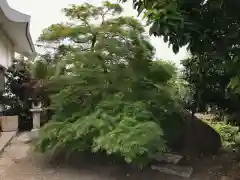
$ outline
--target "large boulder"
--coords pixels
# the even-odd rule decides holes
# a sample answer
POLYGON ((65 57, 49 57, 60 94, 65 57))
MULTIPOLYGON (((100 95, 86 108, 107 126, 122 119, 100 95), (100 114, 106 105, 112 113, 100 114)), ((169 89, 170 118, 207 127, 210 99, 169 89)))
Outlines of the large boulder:
POLYGON ((191 112, 185 112, 183 120, 184 124, 184 128, 179 136, 175 141, 172 146, 172 150, 180 152, 185 155, 190 155, 192 156, 204 154, 216 154, 220 148, 221 146, 221 138, 219 134, 211 127, 207 124, 195 116, 193 118, 191 112))

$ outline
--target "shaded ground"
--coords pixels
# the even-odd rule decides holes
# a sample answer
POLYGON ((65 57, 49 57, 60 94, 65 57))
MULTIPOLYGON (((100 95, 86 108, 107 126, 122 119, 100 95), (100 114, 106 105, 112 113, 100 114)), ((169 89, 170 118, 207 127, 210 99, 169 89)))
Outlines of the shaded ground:
MULTIPOLYGON (((31 149, 30 145, 25 143, 19 138, 15 138, 9 147, 6 148, 5 152, 1 155, 0 162, 0 180, 149 180, 161 180, 179 180, 184 179, 174 176, 169 176, 165 174, 156 172, 149 170, 144 170, 143 172, 136 170, 123 170, 123 168, 112 166, 89 165, 79 161, 80 166, 77 168, 73 168, 66 165, 56 166, 50 165, 44 161, 42 155, 34 155, 31 153, 31 149)), ((193 162, 195 171, 193 175, 190 179, 193 180, 222 180, 224 174, 226 174, 233 179, 240 180, 240 165, 238 166, 238 159, 235 152, 235 154, 224 154, 214 159, 205 158, 195 163, 193 162)))

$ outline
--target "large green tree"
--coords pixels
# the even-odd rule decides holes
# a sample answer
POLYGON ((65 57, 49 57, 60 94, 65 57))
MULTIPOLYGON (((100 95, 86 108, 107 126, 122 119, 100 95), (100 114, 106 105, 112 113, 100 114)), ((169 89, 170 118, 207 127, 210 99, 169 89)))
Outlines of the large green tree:
MULTIPOLYGON (((240 4, 238 0, 193 0, 195 1, 187 0, 162 0, 158 1, 152 0, 133 0, 134 8, 138 10, 139 14, 143 13, 150 27, 150 35, 159 36, 163 37, 164 41, 169 43, 172 47, 174 53, 178 53, 180 47, 187 46, 189 51, 193 54, 193 58, 188 59, 193 61, 192 64, 194 69, 194 60, 198 59, 199 63, 197 71, 200 73, 199 76, 207 76, 202 71, 204 68, 204 72, 216 70, 218 72, 220 72, 223 66, 231 74, 229 87, 230 87, 238 93, 240 92, 240 76, 238 68, 240 61, 240 51, 239 47, 240 43, 239 25, 240 21, 240 14, 239 10, 240 4), (217 67, 206 66, 206 60, 214 60, 216 59, 220 62, 214 62, 222 67, 217 67), (208 57, 206 59, 206 53, 208 57)), ((221 91, 218 87, 218 91, 222 92, 226 90, 222 87, 221 91)), ((199 78, 198 84, 203 83, 199 78)), ((123 3, 129 0, 121 0, 123 3)), ((217 82, 213 84, 217 87, 217 82)))
POLYGON ((229 82, 232 76, 231 72, 228 71, 225 65, 222 60, 206 55, 201 56, 193 56, 189 58, 182 61, 182 65, 184 66, 183 73, 184 78, 189 84, 192 90, 194 100, 196 104, 194 105, 201 111, 205 111, 208 105, 212 106, 210 107, 216 106, 223 110, 230 110, 230 101, 229 97, 230 93, 228 87, 229 82))
POLYGON ((235 79, 231 79, 235 76, 235 72, 233 71, 234 67, 229 68, 228 64, 228 60, 223 60, 215 57, 209 56, 205 53, 204 55, 198 56, 193 56, 189 58, 182 61, 182 65, 184 66, 183 71, 183 77, 188 83, 191 88, 192 96, 192 104, 187 104, 193 108, 197 108, 201 112, 206 111, 207 107, 215 108, 220 115, 221 119, 227 114, 232 116, 228 121, 235 124, 239 124, 238 117, 239 117, 238 113, 238 109, 240 100, 239 94, 235 93, 235 90, 229 87, 229 83, 235 79))
POLYGON ((39 147, 44 151, 65 149, 69 152, 76 151, 87 152, 85 151, 102 152, 122 156, 128 162, 138 162, 143 159, 148 159, 150 155, 160 151, 164 151, 175 139, 183 126, 181 116, 181 112, 182 108, 181 104, 182 100, 178 89, 173 82, 177 72, 174 66, 166 62, 158 61, 153 61, 154 49, 150 43, 144 31, 144 27, 135 19, 131 17, 121 17, 122 9, 120 5, 104 2, 102 6, 94 6, 86 3, 78 6, 76 5, 64 9, 66 16, 70 18, 70 22, 63 24, 55 24, 44 30, 40 38, 41 43, 46 43, 50 44, 59 51, 65 52, 56 59, 64 62, 66 70, 64 85, 60 91, 53 96, 52 105, 55 114, 52 122, 47 125, 43 130, 43 134, 39 142, 39 147), (175 123, 175 127, 171 125, 175 123))

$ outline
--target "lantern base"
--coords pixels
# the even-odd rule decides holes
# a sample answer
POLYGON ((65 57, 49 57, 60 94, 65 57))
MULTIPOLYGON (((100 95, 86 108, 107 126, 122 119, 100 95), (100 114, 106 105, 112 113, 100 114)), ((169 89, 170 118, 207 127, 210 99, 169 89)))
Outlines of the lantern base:
POLYGON ((30 137, 33 141, 33 139, 37 139, 38 138, 40 133, 40 129, 32 129, 30 133, 30 137))

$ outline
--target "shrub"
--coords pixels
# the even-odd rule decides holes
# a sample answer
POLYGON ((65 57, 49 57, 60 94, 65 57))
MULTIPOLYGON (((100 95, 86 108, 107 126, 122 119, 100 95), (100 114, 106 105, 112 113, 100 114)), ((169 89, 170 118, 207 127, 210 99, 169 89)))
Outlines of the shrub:
POLYGON ((113 154, 122 156, 129 163, 136 163, 139 165, 147 164, 149 159, 149 155, 159 152, 162 152, 166 150, 165 140, 163 138, 163 131, 158 124, 152 121, 153 118, 150 112, 146 110, 146 107, 144 103, 140 102, 131 103, 131 102, 122 101, 122 96, 116 94, 113 98, 111 97, 99 104, 94 112, 87 116, 82 116, 82 114, 78 112, 72 115, 72 117, 60 122, 56 121, 50 123, 44 127, 41 139, 38 143, 38 148, 43 152, 54 149, 56 150, 63 149, 70 153, 78 151, 78 152, 91 151, 95 153, 100 152, 105 152, 110 155, 113 154))
POLYGON ((223 122, 210 122, 206 121, 209 125, 213 127, 220 135, 222 140, 222 143, 224 147, 230 146, 236 144, 238 142, 240 142, 239 139, 240 141, 239 127, 234 126, 227 124, 226 124, 223 122))

